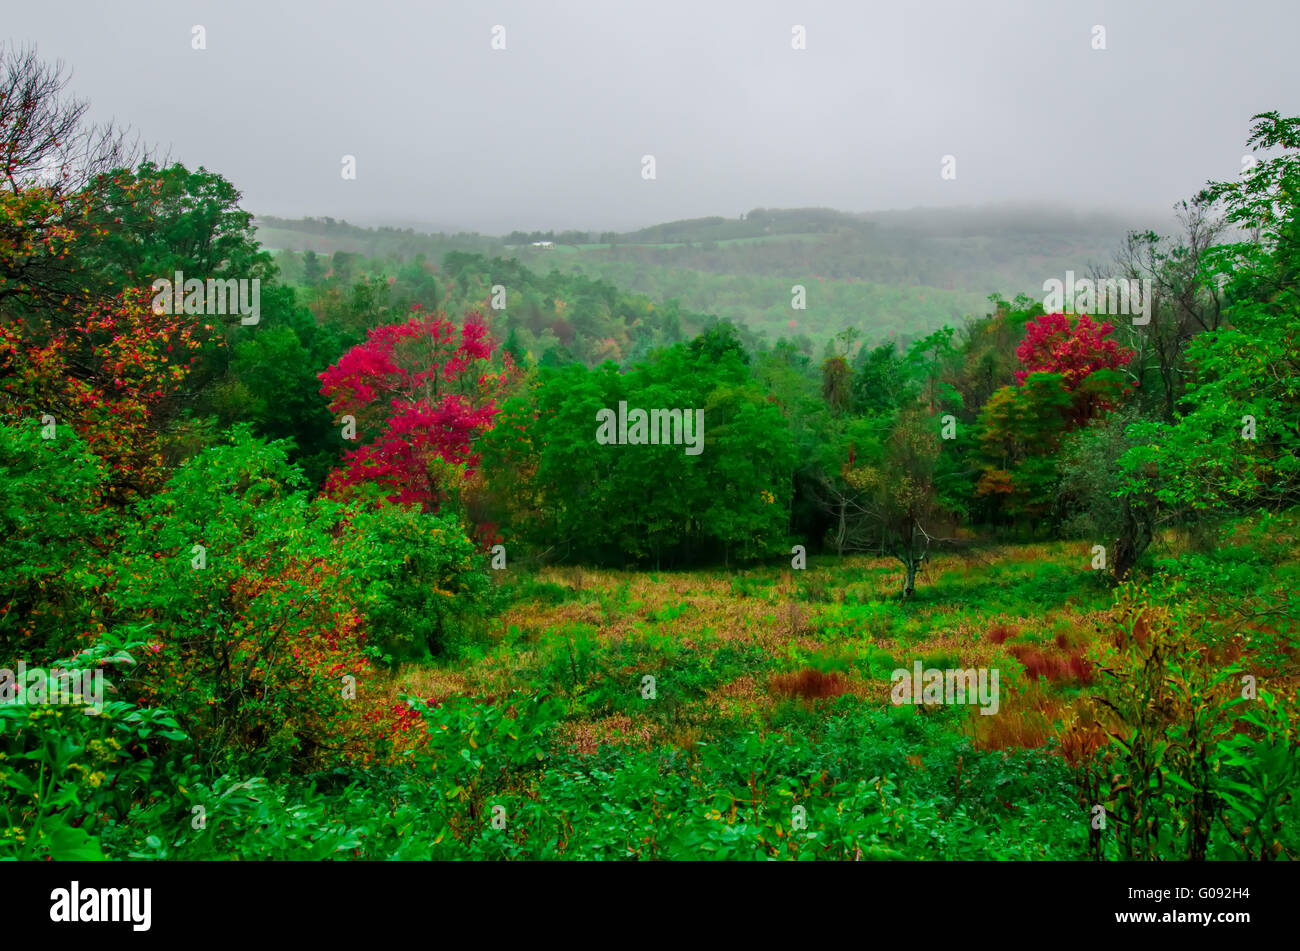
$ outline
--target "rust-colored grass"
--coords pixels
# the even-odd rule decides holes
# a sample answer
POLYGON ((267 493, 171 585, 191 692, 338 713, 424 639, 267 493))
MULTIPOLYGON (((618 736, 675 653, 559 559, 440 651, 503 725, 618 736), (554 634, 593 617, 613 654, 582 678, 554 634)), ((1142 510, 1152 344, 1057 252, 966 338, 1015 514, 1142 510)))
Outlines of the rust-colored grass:
POLYGON ((1017 636, 1018 630, 1010 625, 1002 623, 998 623, 993 625, 989 630, 988 637, 993 644, 1000 645, 1004 643, 1009 639, 1017 636))
POLYGON ((1085 685, 1093 683, 1093 665, 1079 653, 1073 652, 1050 653, 1031 645, 1011 645, 1010 652, 1024 665, 1028 677, 1032 680, 1044 677, 1053 684, 1077 684, 1085 685))
POLYGON ((977 749, 1034 749, 1043 747, 1050 738, 1058 734, 1060 723, 1066 718, 1067 710, 1065 703, 1034 684, 1019 692, 1003 691, 998 714, 987 716, 974 713, 971 718, 972 742, 977 749))
POLYGON ((768 679, 769 689, 774 693, 787 696, 795 696, 810 700, 835 698, 849 691, 849 683, 837 673, 827 673, 811 668, 806 668, 799 671, 774 675, 768 679))

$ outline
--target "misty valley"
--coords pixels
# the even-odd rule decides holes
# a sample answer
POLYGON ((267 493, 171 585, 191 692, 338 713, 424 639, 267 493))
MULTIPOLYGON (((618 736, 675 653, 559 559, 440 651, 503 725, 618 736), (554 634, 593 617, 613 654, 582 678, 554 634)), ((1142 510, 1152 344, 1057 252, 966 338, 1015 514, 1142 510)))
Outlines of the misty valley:
POLYGON ((935 894, 1024 930, 1024 914, 1070 928, 1140 911, 1217 932, 1252 903, 1241 876, 1300 855, 1300 122, 1285 87, 1295 13, 1087 11, 956 4, 780 13, 597 9, 564 16, 529 3, 486 16, 461 3, 322 16, 246 7, 165 13, 151 1, 138 10, 14 11, 15 42, 0 52, 0 859, 21 862, 5 892, 42 883, 41 924, 165 931, 219 891, 175 883, 238 868, 240 891, 311 917, 292 889, 347 891, 359 920, 415 900, 354 898, 349 877, 363 860, 911 861, 874 874, 869 889, 907 886, 926 915, 935 894), (1041 117, 1075 113, 1094 106, 1118 152, 1043 143, 1041 117), (933 860, 1053 863, 1026 871, 938 870, 933 860), (1187 70, 1183 43, 1216 52, 1212 70, 1187 70), (263 859, 327 862, 283 877, 263 859), (1052 877, 1076 861, 1092 892, 1052 877), (864 63, 877 18, 893 38, 864 63), (149 48, 130 69, 108 53, 149 48), (71 863, 107 861, 102 881, 71 863))

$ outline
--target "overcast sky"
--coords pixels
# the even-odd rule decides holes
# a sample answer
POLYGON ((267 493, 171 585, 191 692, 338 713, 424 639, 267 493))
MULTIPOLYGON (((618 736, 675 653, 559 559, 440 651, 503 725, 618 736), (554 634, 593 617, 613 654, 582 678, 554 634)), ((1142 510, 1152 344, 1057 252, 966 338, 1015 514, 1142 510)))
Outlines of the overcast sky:
POLYGON ((1164 211, 1209 180, 1238 174, 1251 114, 1267 110, 1300 115, 1300 4, 1293 0, 923 0, 916 2, 718 0, 672 0, 317 2, 138 0, 63 2, 5 3, 7 37, 73 67, 72 90, 93 103, 93 115, 125 122, 185 164, 216 170, 235 183, 253 213, 502 232, 514 229, 626 229, 679 218, 739 214, 756 207, 826 206, 851 211, 1040 200, 1089 210, 1164 211), (356 156, 356 180, 341 178, 343 155, 356 156), (940 178, 943 156, 955 156, 956 179, 940 178), (791 48, 795 24, 806 29, 806 50, 791 48), (642 178, 642 156, 654 155, 656 179, 642 178), (193 26, 206 30, 206 50, 192 49, 193 26), (492 49, 493 27, 504 26, 505 50, 492 49), (1095 24, 1105 27, 1105 50, 1093 50, 1095 24))

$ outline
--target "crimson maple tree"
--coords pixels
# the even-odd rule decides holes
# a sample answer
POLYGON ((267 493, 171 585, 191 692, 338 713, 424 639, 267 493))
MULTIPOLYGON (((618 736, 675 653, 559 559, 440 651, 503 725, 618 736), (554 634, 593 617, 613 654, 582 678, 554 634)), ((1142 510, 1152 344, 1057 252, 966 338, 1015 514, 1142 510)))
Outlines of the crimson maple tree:
POLYGON ((1100 369, 1116 369, 1128 363, 1133 355, 1132 351, 1120 348, 1116 340, 1106 338, 1115 328, 1110 322, 1095 323, 1087 314, 1080 314, 1072 327, 1068 314, 1052 313, 1027 322, 1025 335, 1015 354, 1025 369, 1015 372, 1016 381, 1022 385, 1031 372, 1046 372, 1059 373, 1064 377, 1067 390, 1074 391, 1087 376, 1100 369))
POLYGON ((1070 316, 1063 313, 1052 313, 1027 322, 1025 336, 1017 348, 1016 355, 1024 369, 1015 372, 1016 381, 1023 387, 1030 374, 1040 372, 1059 374, 1065 390, 1072 395, 1072 405, 1068 415, 1073 425, 1081 424, 1099 412, 1114 408, 1116 384, 1105 375, 1089 380, 1100 371, 1116 371, 1130 362, 1134 355, 1132 350, 1121 347, 1115 339, 1108 337, 1115 329, 1111 322, 1096 323, 1087 314, 1080 314, 1072 325, 1070 316))
POLYGON ((372 328, 365 341, 344 354, 339 361, 319 375, 332 414, 354 416, 358 438, 366 443, 345 454, 344 463, 326 481, 326 493, 344 498, 366 483, 377 485, 390 502, 420 504, 425 511, 436 510, 453 490, 471 477, 480 457, 473 447, 478 437, 493 427, 500 400, 514 374, 513 362, 503 351, 496 362, 497 346, 477 310, 469 313, 459 327, 441 312, 423 314, 417 306, 406 322, 372 328))

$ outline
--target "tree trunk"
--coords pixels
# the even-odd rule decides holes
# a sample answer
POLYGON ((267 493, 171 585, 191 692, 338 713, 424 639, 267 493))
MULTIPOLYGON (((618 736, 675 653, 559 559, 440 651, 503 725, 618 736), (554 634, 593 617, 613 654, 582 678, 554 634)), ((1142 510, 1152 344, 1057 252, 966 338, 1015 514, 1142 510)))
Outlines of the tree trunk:
POLYGON ((1134 506, 1130 498, 1125 497, 1123 507, 1123 525, 1120 536, 1115 543, 1115 550, 1113 572, 1116 579, 1121 581, 1125 579, 1150 544, 1153 534, 1150 514, 1143 505, 1134 506))
POLYGON ((914 592, 915 578, 917 567, 917 563, 915 559, 909 556, 905 561, 905 567, 906 573, 903 594, 904 599, 910 598, 914 592))

